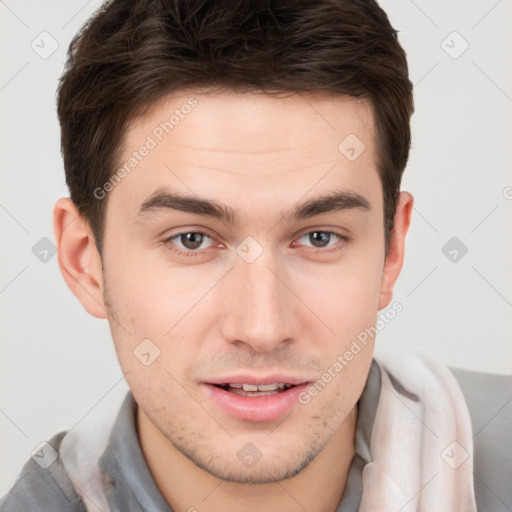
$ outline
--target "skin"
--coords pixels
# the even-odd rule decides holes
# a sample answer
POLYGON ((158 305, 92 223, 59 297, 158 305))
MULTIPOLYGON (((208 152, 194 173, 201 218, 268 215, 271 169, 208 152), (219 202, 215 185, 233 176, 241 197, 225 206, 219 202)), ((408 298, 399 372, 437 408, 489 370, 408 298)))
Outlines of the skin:
POLYGON ((67 197, 57 200, 54 211, 54 228, 62 277, 90 315, 109 321, 117 356, 138 406, 137 425, 140 443, 149 468, 164 497, 175 511, 335 511, 343 492, 353 452, 358 402, 367 378, 374 347, 373 338, 308 405, 297 404, 290 415, 273 422, 253 422, 236 419, 219 409, 199 385, 202 381, 239 372, 263 375, 282 371, 313 382, 345 352, 359 333, 376 322, 378 311, 388 306, 403 263, 405 239, 409 226, 414 197, 401 191, 389 252, 385 258, 382 187, 376 168, 374 119, 368 104, 339 97, 310 94, 276 97, 228 92, 216 95, 175 93, 164 98, 131 124, 124 141, 123 163, 155 128, 193 95, 199 103, 108 195, 102 267, 90 228, 67 197), (140 205, 160 186, 225 203, 238 212, 240 227, 193 213, 162 211, 137 216, 140 205), (356 191, 367 199, 372 209, 338 211, 288 223, 282 218, 293 206, 335 189, 356 191), (177 255, 171 250, 192 251, 182 236, 164 243, 170 236, 199 230, 208 232, 194 257, 177 255), (357 160, 349 161, 337 147, 352 132, 367 146, 357 160), (148 337, 161 353, 148 367, 133 355, 137 346, 148 337), (256 260, 248 264, 235 250, 250 235, 264 250, 256 260), (241 463, 236 453, 250 441, 263 456, 252 468, 241 463), (347 243, 332 234, 326 248, 307 235, 315 231, 330 231, 350 238, 347 243))

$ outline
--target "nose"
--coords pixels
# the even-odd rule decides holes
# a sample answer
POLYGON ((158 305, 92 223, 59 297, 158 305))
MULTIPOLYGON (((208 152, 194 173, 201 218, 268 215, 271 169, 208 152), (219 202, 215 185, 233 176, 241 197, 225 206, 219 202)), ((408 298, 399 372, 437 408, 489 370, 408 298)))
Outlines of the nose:
POLYGON ((293 292, 288 288, 287 277, 276 265, 268 250, 255 261, 248 263, 241 259, 236 261, 233 269, 223 282, 224 309, 225 313, 222 328, 224 339, 241 346, 246 345, 256 352, 272 352, 285 343, 289 342, 295 337, 293 317, 295 305, 293 292))

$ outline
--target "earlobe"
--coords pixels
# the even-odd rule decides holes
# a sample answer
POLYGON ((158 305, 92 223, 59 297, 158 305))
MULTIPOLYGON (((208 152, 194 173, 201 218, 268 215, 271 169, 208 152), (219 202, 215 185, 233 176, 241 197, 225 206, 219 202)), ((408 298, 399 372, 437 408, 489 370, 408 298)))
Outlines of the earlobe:
POLYGON ((408 192, 402 191, 400 195, 399 201, 394 219, 394 225, 389 247, 388 255, 387 255, 382 276, 378 310, 382 310, 390 304, 393 296, 393 288, 403 266, 406 236, 409 228, 414 200, 413 196, 408 192))
POLYGON ((60 198, 55 204, 53 214, 53 230, 58 249, 58 261, 61 272, 66 283, 72 292, 76 296, 88 313, 97 318, 108 319, 108 313, 104 303, 103 294, 103 272, 100 259, 90 227, 80 214, 70 198, 60 198))

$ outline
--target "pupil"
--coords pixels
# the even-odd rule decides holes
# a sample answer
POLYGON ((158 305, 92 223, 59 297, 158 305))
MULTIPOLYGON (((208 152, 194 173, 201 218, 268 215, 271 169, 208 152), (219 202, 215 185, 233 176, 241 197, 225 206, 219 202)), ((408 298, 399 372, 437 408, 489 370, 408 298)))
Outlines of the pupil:
POLYGON ((329 241, 330 237, 330 234, 325 232, 314 232, 309 235, 312 242, 315 246, 319 247, 323 247, 327 245, 329 241), (320 242, 320 245, 315 245, 318 242, 320 242))
POLYGON ((188 233, 181 235, 181 241, 186 248, 189 249, 197 249, 201 244, 203 240, 203 235, 200 233, 188 233))

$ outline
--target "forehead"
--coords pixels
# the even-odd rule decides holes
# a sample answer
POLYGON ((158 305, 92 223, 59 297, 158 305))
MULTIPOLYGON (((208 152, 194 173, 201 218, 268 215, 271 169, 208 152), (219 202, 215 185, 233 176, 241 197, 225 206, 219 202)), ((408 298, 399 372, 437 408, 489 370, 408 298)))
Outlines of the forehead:
POLYGON ((248 204, 258 200, 263 208, 266 199, 271 203, 289 198, 294 201, 325 189, 342 186, 367 195, 381 194, 376 164, 373 115, 368 103, 337 95, 301 94, 275 96, 230 92, 213 94, 186 92, 168 95, 156 103, 141 117, 132 122, 126 133, 118 168, 125 167, 125 176, 113 189, 109 200, 122 205, 133 216, 143 201, 159 187, 169 185, 189 194, 230 197, 235 203, 240 200, 248 204))

